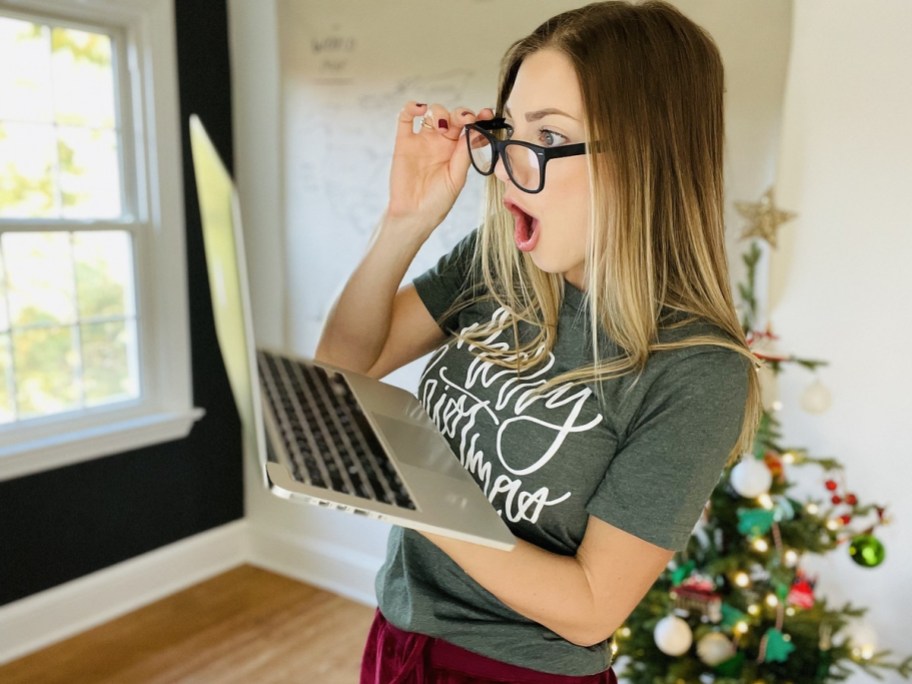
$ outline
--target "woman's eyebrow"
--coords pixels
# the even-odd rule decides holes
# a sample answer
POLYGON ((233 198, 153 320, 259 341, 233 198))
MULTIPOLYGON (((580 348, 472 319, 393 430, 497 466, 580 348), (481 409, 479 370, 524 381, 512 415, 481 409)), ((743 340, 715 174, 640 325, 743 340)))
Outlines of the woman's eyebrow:
MULTIPOLYGON (((526 121, 530 122, 537 121, 549 115, 558 115, 567 117, 578 122, 577 118, 557 108, 546 108, 543 109, 527 112, 524 117, 526 121)), ((508 107, 505 107, 504 111, 506 116, 512 116, 508 107)))

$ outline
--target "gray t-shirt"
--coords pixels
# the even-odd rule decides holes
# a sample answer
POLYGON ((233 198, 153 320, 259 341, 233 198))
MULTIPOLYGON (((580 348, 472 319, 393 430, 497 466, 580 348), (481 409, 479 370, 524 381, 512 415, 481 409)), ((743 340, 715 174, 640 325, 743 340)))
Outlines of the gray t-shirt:
MULTIPOLYGON (((740 431, 746 397, 749 362, 737 353, 709 345, 653 354, 636 383, 633 374, 601 383, 601 397, 593 385, 563 385, 537 396, 530 392, 549 378, 590 363, 588 314, 583 293, 567 283, 554 349, 522 375, 487 361, 478 351, 452 338, 432 355, 420 381, 419 398, 458 456, 516 536, 557 554, 574 555, 582 540, 590 514, 649 542, 674 551, 684 548, 740 431)), ((396 527, 390 534, 387 558, 375 581, 380 608, 386 618, 400 628, 437 637, 498 660, 550 673, 582 675, 603 671, 610 665, 609 642, 587 647, 574 645, 543 626, 513 611, 462 571, 458 565, 418 533, 396 527)), ((473 232, 434 267, 414 280, 419 295, 435 319, 443 315, 467 285, 475 237, 473 232)), ((440 324, 448 333, 478 325, 505 314, 491 302, 481 302, 463 309, 440 324)), ((708 324, 693 324, 659 333, 662 340, 722 332, 708 324)), ((505 333, 489 342, 510 344, 505 333)))

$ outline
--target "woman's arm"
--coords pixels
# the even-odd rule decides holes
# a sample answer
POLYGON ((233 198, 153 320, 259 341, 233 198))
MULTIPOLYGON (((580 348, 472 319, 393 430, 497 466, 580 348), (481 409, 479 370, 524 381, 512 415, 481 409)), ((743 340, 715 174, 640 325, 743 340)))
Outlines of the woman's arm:
POLYGON ((590 515, 584 538, 575 556, 565 556, 552 553, 521 539, 513 551, 503 551, 427 533, 421 533, 448 555, 471 577, 513 610, 543 625, 568 641, 581 646, 589 646, 605 640, 625 621, 673 556, 673 552, 654 545, 590 515))
MULTIPOLYGON (((476 121, 476 114, 463 108, 451 112, 437 105, 430 106, 410 102, 400 112, 390 177, 390 195, 386 212, 372 238, 366 255, 348 281, 331 309, 316 350, 315 359, 341 367, 378 377, 430 351, 443 341, 444 335, 424 306, 411 285, 399 286, 409 266, 422 245, 447 214, 463 187, 470 162, 467 149, 460 135, 465 124, 476 121), (413 130, 414 118, 423 115, 434 124, 416 134, 413 130)), ((492 110, 482 110, 477 118, 491 118, 492 110)))
POLYGON ((372 239, 368 252, 351 276, 329 313, 315 355, 316 359, 374 377, 381 377, 398 367, 431 351, 443 342, 444 334, 424 305, 411 283, 398 289, 407 269, 421 245, 419 233, 408 225, 385 217, 372 239))

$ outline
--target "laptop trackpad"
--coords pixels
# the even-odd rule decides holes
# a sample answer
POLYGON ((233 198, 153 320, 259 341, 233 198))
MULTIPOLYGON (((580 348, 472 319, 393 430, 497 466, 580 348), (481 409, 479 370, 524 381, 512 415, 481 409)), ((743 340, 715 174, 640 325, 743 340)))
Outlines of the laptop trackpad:
POLYGON ((384 439, 390 447, 397 460, 412 466, 463 479, 466 473, 457 457, 449 447, 445 439, 436 429, 376 413, 371 413, 371 418, 376 424, 384 439))

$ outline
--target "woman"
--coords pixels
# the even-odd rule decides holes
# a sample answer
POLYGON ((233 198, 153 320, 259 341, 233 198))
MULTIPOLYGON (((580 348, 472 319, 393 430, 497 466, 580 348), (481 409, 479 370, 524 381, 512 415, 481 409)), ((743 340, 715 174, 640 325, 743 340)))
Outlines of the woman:
POLYGON ((504 58, 496 110, 471 111, 409 102, 399 116, 387 210, 367 252, 328 317, 316 358, 378 377, 433 350, 418 393, 428 411, 520 542, 511 553, 394 527, 386 560, 377 578, 379 610, 364 653, 361 682, 610 682, 611 637, 688 537, 727 460, 750 448, 759 413, 758 380, 733 307, 728 278, 722 220, 723 70, 711 37, 666 3, 602 2, 558 15, 512 46, 504 58), (398 287, 415 253, 448 212, 464 183, 470 165, 489 176, 485 223, 413 283, 398 287))

